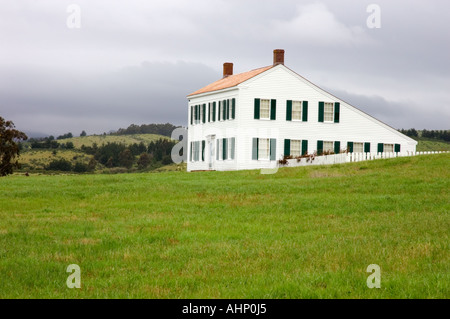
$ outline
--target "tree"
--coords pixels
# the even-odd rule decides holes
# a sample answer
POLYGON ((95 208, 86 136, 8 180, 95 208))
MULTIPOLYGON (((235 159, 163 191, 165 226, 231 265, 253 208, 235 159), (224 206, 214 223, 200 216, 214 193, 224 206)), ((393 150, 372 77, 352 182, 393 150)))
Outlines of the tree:
POLYGON ((134 160, 134 157, 131 152, 130 149, 126 148, 126 149, 122 151, 119 155, 119 161, 120 165, 127 168, 131 168, 133 164, 134 160))
POLYGON ((151 157, 149 154, 144 152, 144 153, 141 154, 137 162, 138 166, 139 169, 143 169, 147 167, 150 163, 152 158, 151 157))
POLYGON ((82 173, 87 172, 89 168, 87 164, 80 162, 76 162, 74 166, 73 167, 73 171, 78 173, 82 173))
POLYGON ((97 160, 96 162, 95 158, 92 157, 89 162, 88 165, 88 171, 94 171, 97 165, 97 160))
POLYGON ((67 160, 62 158, 60 159, 54 160, 52 161, 46 166, 45 167, 46 170, 59 171, 71 171, 72 169, 72 163, 67 160))
POLYGON ((16 159, 20 155, 19 142, 22 140, 27 140, 28 138, 26 134, 22 132, 15 129, 15 124, 11 121, 7 121, 0 116, 0 176, 5 176, 12 173, 14 168, 20 168, 20 165, 16 159))
POLYGON ((80 135, 80 137, 86 136, 87 135, 86 131, 83 130, 80 135))

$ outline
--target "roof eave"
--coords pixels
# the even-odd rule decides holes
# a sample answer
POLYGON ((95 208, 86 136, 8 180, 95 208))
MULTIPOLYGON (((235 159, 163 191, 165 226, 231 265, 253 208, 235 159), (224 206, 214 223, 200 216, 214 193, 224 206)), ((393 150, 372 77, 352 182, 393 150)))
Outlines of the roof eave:
POLYGON ((187 95, 187 99, 193 98, 197 98, 206 96, 219 93, 222 93, 239 89, 238 85, 235 85, 235 86, 217 90, 206 92, 202 93, 194 94, 187 95))

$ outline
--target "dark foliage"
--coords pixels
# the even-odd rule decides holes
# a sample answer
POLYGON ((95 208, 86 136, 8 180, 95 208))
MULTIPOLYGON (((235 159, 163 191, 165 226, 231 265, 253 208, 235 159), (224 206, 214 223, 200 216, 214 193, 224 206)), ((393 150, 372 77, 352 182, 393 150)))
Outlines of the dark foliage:
POLYGON ((132 124, 127 128, 125 129, 121 128, 113 135, 118 135, 141 134, 157 134, 170 137, 173 130, 178 127, 172 124, 168 123, 164 124, 146 124, 140 125, 132 124))
POLYGON ((58 159, 50 162, 45 168, 46 170, 57 171, 71 171, 72 169, 72 164, 70 161, 63 159, 58 159))
POLYGON ((74 135, 70 132, 68 133, 67 133, 63 135, 58 136, 57 139, 59 140, 63 139, 72 138, 73 136, 74 135))
POLYGON ((5 176, 13 173, 13 168, 20 168, 20 164, 18 162, 16 158, 20 155, 20 140, 27 140, 27 135, 24 133, 15 129, 14 123, 11 121, 7 121, 0 117, 0 176, 5 176))

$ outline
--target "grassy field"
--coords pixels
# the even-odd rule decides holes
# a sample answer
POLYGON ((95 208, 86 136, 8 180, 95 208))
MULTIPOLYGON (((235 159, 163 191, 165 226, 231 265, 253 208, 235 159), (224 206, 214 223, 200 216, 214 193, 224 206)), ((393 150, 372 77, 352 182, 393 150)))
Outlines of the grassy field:
POLYGON ((0 298, 450 298, 449 232, 450 228, 450 153, 328 166, 283 168, 273 175, 261 175, 259 171, 186 173, 176 172, 141 174, 50 176, 12 176, 0 179, 0 298), (78 264, 81 268, 81 289, 66 288, 66 269, 69 264, 78 264), (378 264, 381 268, 381 289, 369 289, 366 285, 368 264, 378 264))
POLYGON ((78 161, 87 164, 92 157, 78 150, 65 150, 67 149, 59 150, 61 149, 56 150, 56 154, 53 154, 53 150, 45 149, 33 149, 20 154, 20 162, 22 165, 22 171, 35 170, 40 171, 44 170, 45 166, 54 160, 64 159, 69 161, 74 162, 78 161))
POLYGON ((450 142, 446 142, 442 140, 439 140, 427 138, 421 138, 418 138, 418 144, 416 148, 417 151, 450 151, 450 142))

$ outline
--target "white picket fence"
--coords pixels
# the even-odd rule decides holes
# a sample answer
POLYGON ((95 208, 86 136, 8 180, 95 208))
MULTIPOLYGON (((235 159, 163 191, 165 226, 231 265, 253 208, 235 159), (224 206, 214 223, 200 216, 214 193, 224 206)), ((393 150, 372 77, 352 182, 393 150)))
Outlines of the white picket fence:
POLYGON ((445 153, 450 153, 450 152, 446 151, 432 151, 428 152, 410 152, 388 153, 344 153, 329 155, 317 156, 313 157, 301 158, 299 162, 297 159, 287 159, 288 164, 286 165, 279 164, 279 166, 283 167, 287 166, 288 167, 305 166, 314 165, 325 165, 364 161, 380 159, 412 156, 425 155, 445 153))

